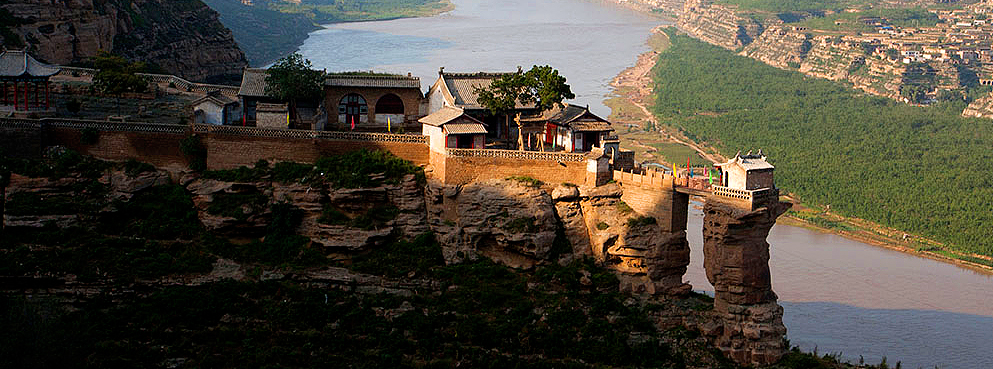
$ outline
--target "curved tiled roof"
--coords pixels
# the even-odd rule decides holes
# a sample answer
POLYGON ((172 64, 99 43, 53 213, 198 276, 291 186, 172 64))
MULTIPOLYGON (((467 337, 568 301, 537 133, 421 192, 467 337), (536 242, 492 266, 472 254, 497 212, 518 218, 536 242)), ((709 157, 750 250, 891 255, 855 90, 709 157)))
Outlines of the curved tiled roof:
POLYGON ((57 74, 60 70, 60 68, 39 62, 24 51, 4 51, 0 56, 0 76, 7 77, 20 77, 24 76, 39 77, 48 77, 57 74))
POLYGON ((461 117, 464 117, 473 122, 481 123, 479 120, 470 116, 465 114, 463 109, 447 106, 446 106, 441 109, 433 113, 418 120, 421 123, 439 127, 455 120, 461 117))
MULTIPOLYGON (((455 99, 455 105, 467 109, 484 109, 477 100, 478 96, 475 91, 478 88, 487 88, 492 84, 493 80, 512 73, 497 73, 480 72, 476 73, 441 73, 441 77, 445 83, 446 87, 455 99)), ((519 100, 514 108, 521 109, 535 108, 533 104, 523 104, 519 100)))
POLYGON ((239 96, 260 97, 266 97, 265 91, 267 75, 265 69, 255 68, 246 68, 243 72, 243 79, 238 94, 239 96))
POLYGON ((332 74, 327 76, 325 83, 326 86, 346 87, 369 87, 392 88, 413 88, 420 89, 420 81, 419 77, 415 77, 398 75, 365 75, 343 74, 332 74))

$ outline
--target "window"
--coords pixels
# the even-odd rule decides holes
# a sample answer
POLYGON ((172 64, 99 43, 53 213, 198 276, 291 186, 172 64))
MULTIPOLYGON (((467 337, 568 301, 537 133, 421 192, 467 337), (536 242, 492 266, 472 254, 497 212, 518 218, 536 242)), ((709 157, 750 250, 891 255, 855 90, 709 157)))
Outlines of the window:
POLYGON ((340 102, 338 110, 339 114, 352 115, 360 115, 368 113, 368 108, 365 99, 360 95, 354 93, 345 96, 340 102))

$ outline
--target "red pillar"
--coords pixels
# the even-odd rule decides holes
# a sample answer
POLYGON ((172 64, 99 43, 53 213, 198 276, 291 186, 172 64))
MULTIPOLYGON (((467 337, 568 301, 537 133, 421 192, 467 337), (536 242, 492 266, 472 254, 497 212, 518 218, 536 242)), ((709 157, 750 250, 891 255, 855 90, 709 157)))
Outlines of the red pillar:
POLYGON ((49 83, 49 81, 45 81, 45 107, 47 111, 50 108, 49 95, 50 88, 49 83))
POLYGON ((34 82, 33 85, 35 108, 39 107, 39 86, 38 82, 34 82))
POLYGON ((18 87, 18 83, 16 80, 14 83, 14 110, 18 110, 18 93, 19 95, 18 87))
POLYGON ((30 108, 28 96, 28 83, 30 82, 25 81, 24 88, 24 95, 23 93, 24 101, 24 105, 25 111, 30 110, 30 108))

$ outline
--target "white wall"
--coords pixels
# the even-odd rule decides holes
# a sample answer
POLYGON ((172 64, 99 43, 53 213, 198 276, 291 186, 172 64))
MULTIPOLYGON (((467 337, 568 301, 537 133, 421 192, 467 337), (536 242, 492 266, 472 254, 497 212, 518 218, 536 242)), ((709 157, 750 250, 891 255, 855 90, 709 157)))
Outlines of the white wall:
POLYGON ((223 107, 217 105, 209 101, 206 101, 201 103, 194 107, 194 110, 202 110, 204 113, 204 123, 208 124, 217 125, 223 125, 223 107))
POLYGON ((441 90, 442 86, 438 85, 435 89, 429 91, 428 98, 428 110, 427 114, 430 114, 442 109, 445 106, 443 93, 441 90))
POLYGON ((422 134, 428 136, 429 136, 429 145, 431 150, 441 154, 446 153, 445 147, 446 147, 445 135, 440 127, 437 127, 426 124, 422 124, 422 134))

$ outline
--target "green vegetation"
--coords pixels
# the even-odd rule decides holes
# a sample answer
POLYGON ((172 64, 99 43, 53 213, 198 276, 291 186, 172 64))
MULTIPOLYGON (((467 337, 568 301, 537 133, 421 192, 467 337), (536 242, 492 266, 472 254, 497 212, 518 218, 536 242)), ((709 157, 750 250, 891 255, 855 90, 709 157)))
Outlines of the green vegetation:
POLYGON ((351 188, 374 187, 384 184, 398 184, 406 175, 414 175, 416 181, 423 184, 426 180, 423 169, 406 160, 397 157, 386 151, 371 151, 362 149, 339 155, 322 157, 313 164, 307 164, 288 162, 280 162, 270 167, 268 162, 261 161, 252 168, 242 167, 232 170, 217 170, 204 172, 204 178, 237 182, 251 182, 270 179, 276 182, 287 183, 299 182, 313 185, 328 184, 335 188, 351 188))
POLYGON ((429 16, 453 9, 453 5, 448 0, 304 0, 297 4, 273 0, 262 0, 257 2, 272 9, 287 13, 303 14, 320 24, 350 21, 363 21, 414 17, 429 16))
POLYGON ((399 215, 400 210, 396 207, 392 205, 381 205, 373 206, 363 213, 353 217, 348 215, 329 204, 325 204, 323 208, 322 215, 318 220, 319 223, 331 225, 344 225, 365 230, 369 230, 381 228, 394 219, 399 215))
POLYGON ((624 215, 632 213, 634 210, 627 204, 623 201, 618 201, 615 206, 619 214, 624 215))
POLYGON ((843 9, 849 6, 864 3, 864 0, 718 0, 717 3, 722 4, 738 6, 740 10, 753 10, 778 13, 783 12, 817 11, 831 9, 843 9))
POLYGON ((518 103, 533 104, 536 110, 543 111, 550 109, 556 104, 560 103, 565 99, 571 99, 576 98, 567 82, 565 77, 559 75, 558 71, 549 66, 540 66, 534 65, 530 70, 507 74, 496 79, 486 88, 477 87, 475 91, 478 95, 477 99, 480 105, 486 108, 493 115, 505 114, 514 110, 518 103))
POLYGON ((688 158, 692 167, 709 167, 713 164, 702 157, 693 149, 687 146, 677 143, 664 142, 660 143, 652 143, 648 145, 658 149, 657 153, 666 164, 677 164, 684 165, 688 158))
POLYGON ((94 60, 94 67, 100 70, 93 78, 93 87, 98 91, 105 94, 119 97, 126 93, 136 93, 145 92, 148 88, 148 81, 143 77, 135 74, 145 72, 146 67, 144 63, 140 62, 130 62, 125 58, 105 52, 101 52, 94 60))
POLYGON ((180 142, 180 151, 188 159, 190 169, 197 171, 202 171, 206 169, 206 165, 207 151, 206 147, 202 142, 200 136, 192 135, 182 139, 180 142))
POLYGON ((626 223, 629 228, 634 228, 651 225, 657 224, 657 220, 653 217, 649 216, 640 216, 638 217, 633 217, 628 219, 626 223))
POLYGON ((859 32, 875 32, 875 28, 860 21, 859 18, 868 17, 877 17, 882 18, 891 25, 902 27, 931 27, 936 25, 939 20, 936 14, 930 12, 924 8, 882 8, 865 10, 855 13, 841 12, 823 16, 809 17, 796 23, 795 25, 821 30, 859 32))
POLYGON ((596 226, 597 229, 600 230, 605 230, 610 227, 608 223, 600 221, 596 226))
POLYGON ((511 232, 518 233, 533 233, 539 231, 536 221, 537 221, 535 217, 523 217, 519 218, 516 218, 507 222, 503 227, 505 229, 511 232))
POLYGON ((521 184, 528 187, 536 188, 540 187, 545 184, 541 181, 529 176, 513 176, 505 179, 516 181, 521 184))
POLYGON ((993 223, 987 200, 993 197, 993 178, 977 173, 993 159, 993 126, 986 121, 959 117, 965 102, 960 100, 941 102, 929 108, 909 106, 883 98, 861 95, 844 84, 809 78, 795 72, 780 70, 687 37, 670 34, 674 45, 661 55, 655 69, 656 114, 665 122, 696 141, 710 143, 726 154, 762 148, 777 167, 777 186, 795 194, 807 204, 831 204, 832 212, 857 217, 936 239, 959 251, 993 255, 993 239, 988 237, 988 225, 993 223), (702 115, 698 112, 719 112, 719 115, 702 115))
POLYGON ((280 101, 288 101, 292 119, 296 120, 299 114, 296 110, 300 101, 311 103, 318 101, 323 97, 323 86, 326 73, 321 70, 314 70, 310 61, 296 52, 276 61, 273 65, 266 69, 266 76, 265 95, 280 101))

